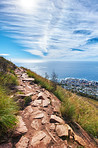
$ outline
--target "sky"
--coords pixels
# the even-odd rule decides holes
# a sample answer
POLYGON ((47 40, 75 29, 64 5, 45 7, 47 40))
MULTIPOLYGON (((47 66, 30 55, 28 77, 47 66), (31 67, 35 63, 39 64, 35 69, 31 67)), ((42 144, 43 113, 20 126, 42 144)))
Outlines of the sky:
POLYGON ((98 0, 0 0, 0 55, 5 57, 16 63, 18 62, 22 63, 23 62, 28 62, 26 63, 32 62, 55 61, 98 61, 98 0))

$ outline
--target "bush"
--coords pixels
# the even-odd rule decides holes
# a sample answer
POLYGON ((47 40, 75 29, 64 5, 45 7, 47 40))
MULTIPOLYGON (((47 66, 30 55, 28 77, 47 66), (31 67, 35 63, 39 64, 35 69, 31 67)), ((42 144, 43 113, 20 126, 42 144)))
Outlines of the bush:
POLYGON ((71 104, 67 99, 65 103, 64 101, 61 106, 61 112, 63 117, 68 121, 72 121, 76 118, 75 117, 76 112, 74 104, 71 104))
POLYGON ((24 98, 25 102, 24 105, 25 107, 29 105, 31 101, 32 101, 31 96, 28 96, 24 98))

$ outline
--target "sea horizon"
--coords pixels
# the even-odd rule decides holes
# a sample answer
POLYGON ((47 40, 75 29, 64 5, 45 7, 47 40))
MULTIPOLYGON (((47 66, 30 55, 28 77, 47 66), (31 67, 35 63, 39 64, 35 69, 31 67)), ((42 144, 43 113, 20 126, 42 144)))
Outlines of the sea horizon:
POLYGON ((16 63, 17 66, 22 66, 31 70, 44 77, 45 77, 45 73, 46 73, 50 76, 48 77, 51 78, 51 75, 54 71, 57 75, 59 80, 61 79, 70 78, 85 79, 89 81, 98 81, 98 61, 47 61, 49 62, 33 63, 16 63))

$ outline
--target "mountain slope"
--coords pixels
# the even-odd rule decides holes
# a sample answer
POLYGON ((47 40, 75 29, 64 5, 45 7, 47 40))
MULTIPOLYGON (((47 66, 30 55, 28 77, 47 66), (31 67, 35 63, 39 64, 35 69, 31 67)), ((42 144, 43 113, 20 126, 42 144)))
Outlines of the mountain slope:
MULTIPOLYGON (((60 148, 58 147, 64 148, 69 147, 76 148, 80 148, 84 147, 89 148, 97 148, 96 143, 81 127, 76 121, 80 122, 82 126, 85 125, 84 128, 86 131, 94 136, 97 136, 97 117, 98 119, 96 107, 83 98, 65 90, 59 86, 55 86, 54 90, 54 84, 50 81, 34 73, 29 70, 22 68, 16 68, 12 63, 6 66, 6 70, 2 70, 0 78, 1 82, 0 83, 1 88, 0 91, 3 90, 0 96, 0 105, 2 105, 2 100, 6 101, 3 106, 3 110, 0 106, 0 120, 7 118, 7 122, 3 122, 3 126, 0 121, 0 129, 7 129, 4 131, 10 131, 5 135, 0 136, 6 136, 0 139, 3 139, 2 144, 1 142, 0 148, 8 147, 13 148, 11 147, 22 148, 32 148, 30 147, 39 148, 60 148), (17 117, 17 106, 15 102, 19 105, 21 110, 19 112, 17 117), (16 121, 17 119, 18 123, 13 132, 10 127, 15 127, 16 121), (13 93, 14 96, 14 100, 10 97, 13 93), (15 119, 13 121, 12 115, 15 119), (9 80, 9 74, 11 77, 9 80), (18 88, 18 92, 15 91, 18 88), (18 78, 18 83, 16 82, 18 78), (12 80, 12 76, 14 77, 12 80), (15 85, 19 84, 19 86, 15 85), (14 89, 14 93, 12 90, 14 89), (16 77, 17 74, 17 79, 16 77)), ((3 130, 0 131, 3 133, 3 130)))

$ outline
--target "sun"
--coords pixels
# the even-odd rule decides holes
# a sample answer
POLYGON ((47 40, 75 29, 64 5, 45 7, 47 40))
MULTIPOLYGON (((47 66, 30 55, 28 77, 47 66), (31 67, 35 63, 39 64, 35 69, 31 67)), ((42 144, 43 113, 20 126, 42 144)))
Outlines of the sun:
POLYGON ((36 8, 38 5, 38 0, 19 0, 19 6, 25 10, 30 10, 36 8))

